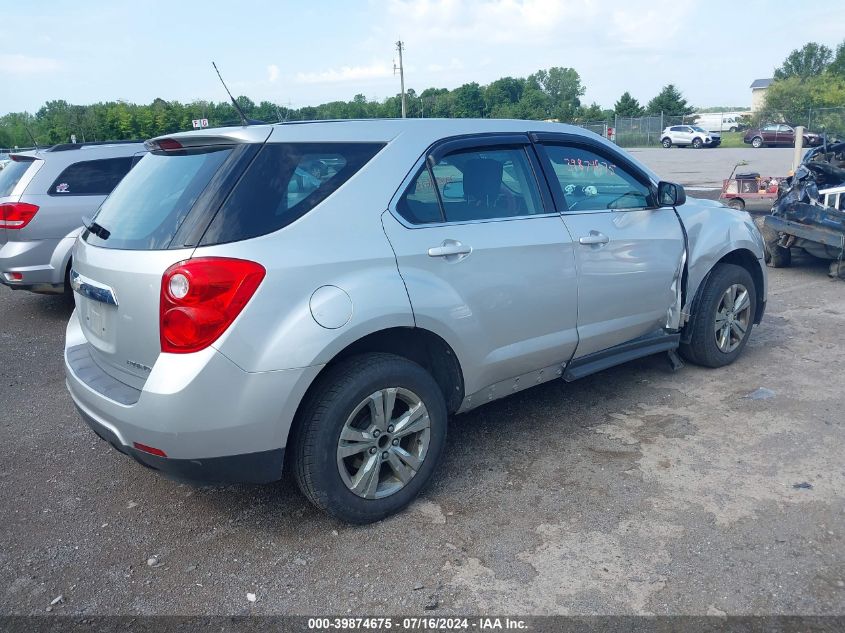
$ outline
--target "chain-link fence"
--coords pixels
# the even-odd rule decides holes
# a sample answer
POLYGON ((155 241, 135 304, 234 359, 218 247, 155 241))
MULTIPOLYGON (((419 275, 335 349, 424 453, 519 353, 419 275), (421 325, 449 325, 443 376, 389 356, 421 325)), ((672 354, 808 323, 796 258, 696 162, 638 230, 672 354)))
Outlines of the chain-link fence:
POLYGON ((830 108, 798 109, 787 111, 761 111, 757 112, 743 111, 706 113, 696 113, 688 115, 650 115, 639 117, 616 117, 602 121, 594 121, 577 124, 615 142, 622 147, 646 147, 659 146, 664 128, 680 125, 697 125, 710 132, 721 132, 723 139, 723 145, 728 135, 738 133, 733 141, 742 144, 742 137, 747 130, 773 124, 781 123, 795 126, 805 126, 805 131, 827 135, 829 139, 845 139, 845 107, 830 108))

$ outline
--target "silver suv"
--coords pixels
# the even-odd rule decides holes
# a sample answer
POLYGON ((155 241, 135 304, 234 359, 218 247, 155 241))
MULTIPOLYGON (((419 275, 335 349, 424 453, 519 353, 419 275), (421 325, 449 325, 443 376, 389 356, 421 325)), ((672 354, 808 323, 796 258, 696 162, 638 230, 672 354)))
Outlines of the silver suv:
POLYGON ((107 196, 145 152, 143 143, 135 141, 79 144, 64 144, 41 150, 12 154, 10 162, 0 172, 0 282, 14 289, 24 289, 41 293, 60 293, 69 290, 68 281, 71 248, 82 227, 84 217, 91 218, 107 196))
POLYGON ((638 357, 677 350, 693 363, 716 368, 737 359, 766 306, 766 278, 761 237, 748 215, 706 200, 686 200, 682 186, 664 182, 632 157, 593 133, 562 124, 501 120, 406 120, 289 123, 178 134, 149 141, 150 151, 115 190, 76 243, 71 278, 77 306, 67 328, 65 356, 68 388, 83 418, 99 436, 143 464, 179 479, 265 483, 279 479, 286 461, 308 499, 344 521, 364 523, 380 519, 406 506, 427 484, 443 452, 448 417, 555 378, 570 381, 638 357))
POLYGON ((704 147, 718 147, 721 143, 721 133, 708 131, 697 125, 678 125, 666 127, 663 131, 661 137, 661 143, 664 148, 670 148, 674 145, 678 147, 691 146, 697 149, 704 147))

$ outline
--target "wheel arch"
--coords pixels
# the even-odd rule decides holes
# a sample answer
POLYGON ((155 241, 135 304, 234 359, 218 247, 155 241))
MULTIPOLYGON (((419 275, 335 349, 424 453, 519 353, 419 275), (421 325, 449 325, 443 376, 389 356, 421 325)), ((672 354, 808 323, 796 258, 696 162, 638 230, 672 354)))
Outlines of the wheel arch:
POLYGON ((442 338, 429 330, 418 327, 400 327, 387 328, 369 333, 348 344, 334 355, 314 378, 301 399, 294 417, 294 428, 296 425, 304 405, 309 399, 313 392, 321 386, 322 380, 328 370, 349 357, 361 354, 378 352, 394 354, 412 361, 420 365, 430 373, 440 388, 450 414, 458 410, 464 398, 464 383, 462 366, 453 348, 442 338))
MULTIPOLYGON (((702 293, 713 270, 720 264, 732 264, 746 269, 752 277, 755 287, 756 308, 753 323, 759 324, 765 311, 766 291, 766 282, 764 269, 759 260, 752 251, 746 248, 737 248, 726 253, 714 262, 700 280, 695 288, 694 293, 685 310, 690 315, 695 314, 698 309, 702 293)), ((681 342, 688 342, 689 331, 685 326, 681 342)))

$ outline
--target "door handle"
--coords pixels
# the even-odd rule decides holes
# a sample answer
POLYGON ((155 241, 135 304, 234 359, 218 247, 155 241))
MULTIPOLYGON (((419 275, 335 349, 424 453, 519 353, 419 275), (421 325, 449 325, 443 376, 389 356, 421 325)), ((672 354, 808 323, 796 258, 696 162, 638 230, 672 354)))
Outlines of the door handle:
POLYGON ((429 257, 443 257, 468 255, 472 252, 472 248, 459 242, 447 240, 441 246, 429 248, 427 252, 429 257))
POLYGON ((592 231, 589 235, 580 237, 579 239, 579 243, 585 245, 596 245, 607 244, 609 241, 609 237, 603 234, 598 232, 592 231))

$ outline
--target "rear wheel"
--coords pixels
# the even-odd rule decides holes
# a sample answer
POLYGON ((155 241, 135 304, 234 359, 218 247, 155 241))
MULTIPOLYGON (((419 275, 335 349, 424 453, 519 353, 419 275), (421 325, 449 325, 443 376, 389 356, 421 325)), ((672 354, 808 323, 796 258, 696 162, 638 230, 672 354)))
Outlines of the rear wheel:
POLYGON ((741 353, 749 338, 756 310, 756 288, 751 274, 744 268, 731 264, 719 264, 713 269, 702 290, 695 313, 686 327, 690 329, 688 342, 681 345, 679 351, 684 358, 696 364, 708 367, 720 367, 732 363, 741 353))
POLYGON ((694 138, 692 142, 692 146, 696 149, 700 149, 703 145, 702 139, 698 138, 694 138))
POLYGON ((763 145, 763 141, 761 137, 757 136, 753 138, 751 143, 752 147, 757 148, 761 148, 763 145))
POLYGON ((330 369, 320 381, 304 408, 296 430, 293 445, 294 473, 300 488, 312 503, 340 520, 361 524, 380 520, 402 509, 415 498, 428 482, 438 462, 445 443, 447 420, 446 404, 440 388, 428 372, 417 364, 396 355, 375 353, 352 357, 330 369))
POLYGON ((672 147, 672 143, 670 138, 667 137, 662 139, 661 144, 664 148, 668 148, 667 149, 672 147))

